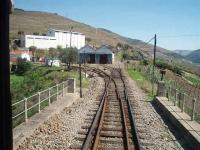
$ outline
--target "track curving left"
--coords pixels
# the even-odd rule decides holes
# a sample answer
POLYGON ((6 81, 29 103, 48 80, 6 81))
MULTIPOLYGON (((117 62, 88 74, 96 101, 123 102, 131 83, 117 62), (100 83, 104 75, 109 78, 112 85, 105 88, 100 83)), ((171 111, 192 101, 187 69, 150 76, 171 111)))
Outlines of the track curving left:
MULTIPOLYGON (((94 149, 140 149, 140 144, 138 139, 137 132, 134 121, 134 116, 131 110, 131 107, 128 99, 126 87, 120 68, 114 69, 109 68, 111 72, 110 76, 104 72, 105 87, 104 91, 100 100, 97 100, 97 107, 94 108, 88 116, 91 116, 85 121, 85 125, 82 126, 82 131, 78 132, 81 136, 76 138, 77 140, 77 144, 71 146, 71 149, 84 149, 82 150, 94 149)), ((100 70, 97 71, 101 72, 100 70)))

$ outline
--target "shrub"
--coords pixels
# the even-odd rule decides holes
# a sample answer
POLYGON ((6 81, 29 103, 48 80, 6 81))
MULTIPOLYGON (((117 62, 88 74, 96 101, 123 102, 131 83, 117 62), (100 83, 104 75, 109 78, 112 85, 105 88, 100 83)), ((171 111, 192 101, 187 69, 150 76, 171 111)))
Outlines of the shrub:
POLYGON ((92 39, 88 37, 86 37, 85 39, 89 44, 92 40, 92 39))
POLYGON ((177 74, 182 75, 182 71, 181 68, 177 67, 178 66, 173 66, 172 69, 173 72, 177 74))
POLYGON ((175 73, 181 75, 182 75, 182 69, 180 67, 173 65, 175 66, 170 65, 167 63, 161 61, 157 61, 156 63, 156 67, 160 68, 161 69, 166 69, 170 70, 175 73))
POLYGON ((34 32, 33 35, 39 35, 39 32, 34 32))
POLYGON ((146 66, 147 65, 149 64, 148 60, 144 59, 143 61, 142 59, 142 64, 146 66))
POLYGON ((32 68, 32 64, 31 63, 26 61, 26 59, 18 58, 17 61, 17 68, 15 72, 17 75, 23 75, 32 68))

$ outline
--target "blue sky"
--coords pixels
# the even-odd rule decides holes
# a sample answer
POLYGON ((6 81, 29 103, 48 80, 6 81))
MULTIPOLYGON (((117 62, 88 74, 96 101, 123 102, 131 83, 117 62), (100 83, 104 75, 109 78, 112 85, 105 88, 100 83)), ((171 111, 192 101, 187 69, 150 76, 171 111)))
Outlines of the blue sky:
POLYGON ((200 0, 15 0, 15 7, 20 8, 27 10, 33 10, 42 11, 55 12, 61 15, 99 28, 105 28, 122 35, 127 36, 131 38, 147 41, 154 36, 156 32, 158 39, 158 45, 170 50, 180 49, 187 50, 191 50, 200 49, 200 0))

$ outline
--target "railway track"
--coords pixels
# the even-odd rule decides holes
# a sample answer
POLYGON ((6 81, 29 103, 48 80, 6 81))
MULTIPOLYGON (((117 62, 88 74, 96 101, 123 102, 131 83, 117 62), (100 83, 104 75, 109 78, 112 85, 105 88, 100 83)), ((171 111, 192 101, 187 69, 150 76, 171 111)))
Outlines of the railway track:
POLYGON ((85 120, 85 124, 82 126, 82 130, 79 132, 80 136, 76 138, 77 144, 71 146, 71 149, 81 149, 85 150, 92 149, 127 149, 125 150, 133 149, 140 150, 140 145, 137 134, 134 121, 134 117, 129 100, 127 94, 126 86, 124 82, 122 74, 120 69, 112 69, 107 67, 106 69, 110 69, 111 74, 109 75, 103 71, 93 69, 93 71, 97 73, 101 73, 102 77, 104 73, 105 87, 104 91, 99 101, 98 99, 94 108, 88 115, 89 117, 85 120))

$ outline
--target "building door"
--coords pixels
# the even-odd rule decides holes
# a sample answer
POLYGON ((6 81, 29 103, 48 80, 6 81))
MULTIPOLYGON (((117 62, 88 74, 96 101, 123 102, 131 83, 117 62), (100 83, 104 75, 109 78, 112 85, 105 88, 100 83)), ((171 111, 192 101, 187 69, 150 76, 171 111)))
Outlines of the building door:
POLYGON ((100 54, 100 64, 107 64, 108 60, 108 56, 106 54, 102 54, 101 56, 100 54))
POLYGON ((94 64, 95 62, 95 54, 90 54, 90 59, 89 63, 94 64))

